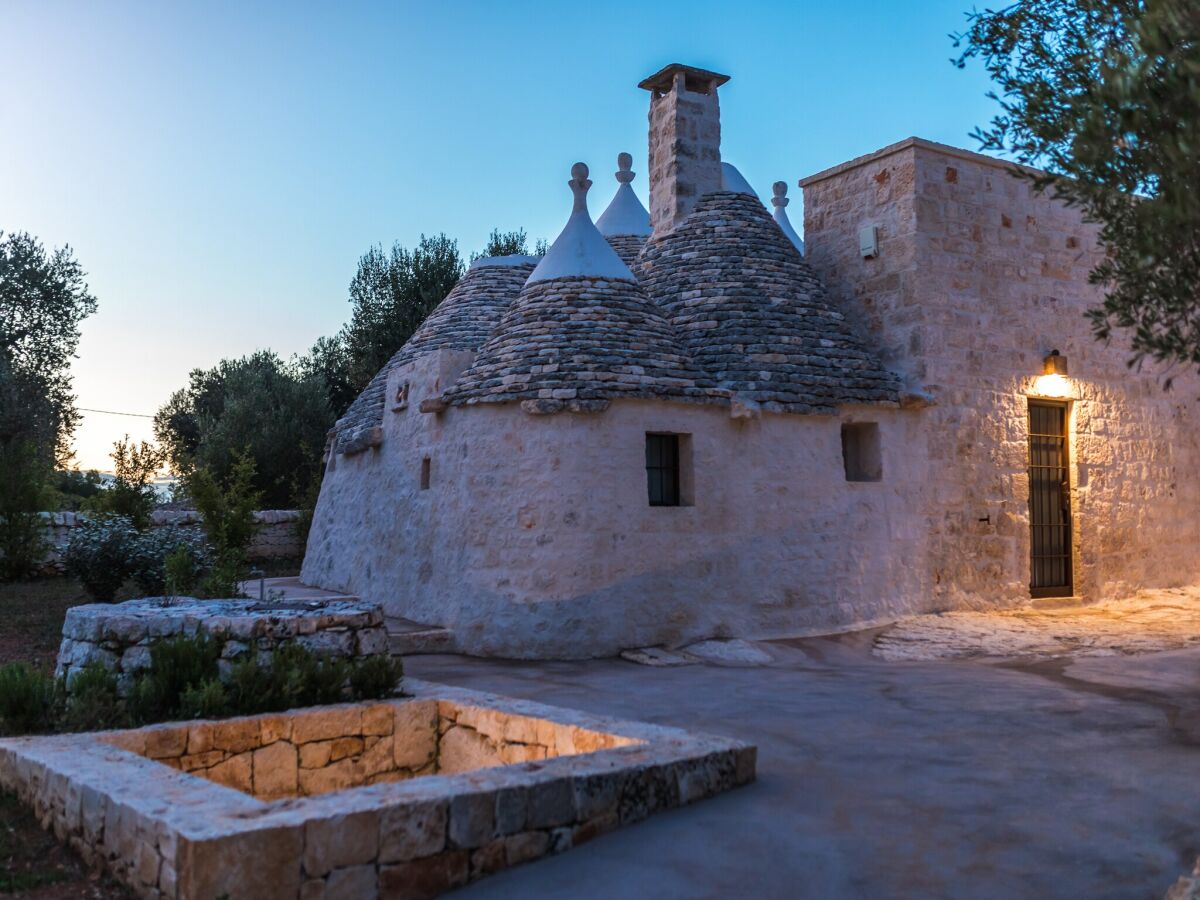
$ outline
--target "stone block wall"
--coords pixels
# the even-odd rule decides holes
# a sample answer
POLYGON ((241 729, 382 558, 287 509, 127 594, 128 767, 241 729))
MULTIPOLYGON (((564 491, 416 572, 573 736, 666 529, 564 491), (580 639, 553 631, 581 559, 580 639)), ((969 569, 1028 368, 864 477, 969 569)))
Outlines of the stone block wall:
POLYGON ((271 655, 283 644, 293 642, 315 653, 345 659, 387 654, 388 644, 381 607, 350 601, 325 601, 306 605, 238 600, 202 600, 182 597, 136 599, 117 604, 87 604, 70 608, 66 613, 55 675, 69 679, 85 665, 96 662, 117 675, 119 689, 126 690, 135 674, 151 665, 151 644, 157 640, 203 632, 218 644, 220 658, 217 664, 224 678, 235 662, 254 653, 262 664, 269 665, 271 655))
POLYGON ((1119 334, 1107 346, 1094 340, 1085 312, 1101 303, 1102 289, 1088 283, 1088 274, 1100 257, 1096 228, 1059 202, 1036 194, 1004 162, 914 138, 803 180, 807 258, 864 332, 883 348, 886 362, 935 398, 935 406, 921 413, 923 439, 908 449, 925 469, 926 488, 916 508, 930 542, 922 563, 932 607, 1024 602, 1029 599, 1028 397, 1069 400, 1075 593, 1086 600, 1121 596, 1141 587, 1175 586, 1200 580, 1200 382, 1192 372, 1178 372, 1174 389, 1165 392, 1159 368, 1128 369, 1129 350, 1119 334), (1045 393, 1040 378, 1044 356, 1056 348, 1069 359, 1066 394, 1045 393), (879 255, 865 260, 859 252, 858 230, 873 223, 879 230, 879 255))
POLYGON ((105 734, 102 739, 113 745, 264 800, 316 795, 385 782, 395 782, 426 775, 457 773, 629 745, 637 741, 570 725, 446 701, 414 700, 404 702, 365 704, 294 711, 285 714, 157 726, 105 734))
MULTIPOLYGON (((276 559, 297 559, 303 555, 305 549, 297 528, 302 514, 296 510, 262 510, 255 513, 256 532, 249 550, 249 559, 257 561, 276 559)), ((47 573, 62 573, 61 556, 74 531, 87 521, 87 514, 63 510, 63 512, 44 512, 40 514, 44 524, 44 537, 49 549, 42 565, 47 573)), ((187 526, 201 526, 200 515, 194 510, 155 510, 151 515, 152 527, 187 526)))
POLYGON ((716 87, 704 93, 687 90, 683 72, 675 76, 670 91, 652 93, 649 115, 649 169, 651 222, 656 236, 670 231, 686 217, 701 195, 722 188, 720 149, 720 113, 716 87))

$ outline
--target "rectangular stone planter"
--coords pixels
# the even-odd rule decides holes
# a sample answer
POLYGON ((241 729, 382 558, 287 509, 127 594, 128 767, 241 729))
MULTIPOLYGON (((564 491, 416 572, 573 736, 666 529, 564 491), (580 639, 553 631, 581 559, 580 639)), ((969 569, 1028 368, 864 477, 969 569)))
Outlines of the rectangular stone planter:
POLYGON ((91 863, 106 867, 143 898, 215 898, 430 897, 500 869, 564 850, 606 831, 754 780, 756 749, 742 742, 646 724, 620 721, 409 679, 404 698, 226 720, 174 723, 126 731, 0 740, 0 786, 15 791, 47 826, 91 863))

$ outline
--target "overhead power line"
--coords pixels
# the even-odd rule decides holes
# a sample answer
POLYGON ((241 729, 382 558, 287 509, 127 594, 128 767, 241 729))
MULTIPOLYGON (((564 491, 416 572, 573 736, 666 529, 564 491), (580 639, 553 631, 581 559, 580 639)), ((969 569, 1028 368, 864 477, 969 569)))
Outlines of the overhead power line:
POLYGON ((154 418, 153 415, 123 412, 77 407, 77 410, 81 412, 88 412, 119 416, 148 418, 154 418))

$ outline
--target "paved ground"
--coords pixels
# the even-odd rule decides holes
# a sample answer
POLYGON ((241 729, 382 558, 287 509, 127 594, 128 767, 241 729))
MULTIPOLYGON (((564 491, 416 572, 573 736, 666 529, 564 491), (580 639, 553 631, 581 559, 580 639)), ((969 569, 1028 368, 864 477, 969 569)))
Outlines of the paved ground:
POLYGON ((1025 656, 1097 656, 1155 652, 1200 645, 1200 586, 1141 591, 1128 598, 1089 605, 1058 608, 1022 608, 1005 611, 963 611, 917 616, 905 619, 883 631, 875 643, 875 654, 887 660, 919 660, 1025 656))
POLYGON ((593 711, 747 738, 759 743, 759 780, 755 785, 608 835, 558 857, 493 876, 460 893, 467 897, 608 898, 897 898, 1160 898, 1200 851, 1200 697, 1200 649, 1138 657, 1045 660, 1024 663, 892 662, 871 655, 874 633, 833 638, 767 644, 777 663, 767 668, 650 668, 618 660, 547 663, 488 661, 452 656, 409 657, 411 675, 593 711))

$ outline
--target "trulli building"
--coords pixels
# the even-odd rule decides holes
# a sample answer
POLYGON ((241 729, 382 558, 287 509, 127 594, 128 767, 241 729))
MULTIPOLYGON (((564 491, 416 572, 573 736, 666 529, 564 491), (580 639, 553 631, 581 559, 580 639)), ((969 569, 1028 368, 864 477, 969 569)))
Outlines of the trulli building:
POLYGON ((717 636, 776 637, 863 626, 933 609, 1007 607, 1041 598, 1083 602, 1200 579, 1200 384, 1187 372, 1166 392, 1158 372, 1129 370, 1124 347, 1095 342, 1083 313, 1101 298, 1086 276, 1099 255, 1094 226, 1013 176, 1004 162, 913 138, 804 179, 804 240, 788 220, 785 184, 775 184, 770 213, 736 170, 721 161, 718 91, 726 76, 673 64, 640 84, 649 92, 649 211, 630 188, 632 158, 621 154, 614 200, 592 224, 587 167, 573 168, 571 217, 545 256, 480 259, 336 424, 302 574, 304 582, 377 600, 393 615, 445 627, 465 652, 523 657, 583 657, 717 636))

